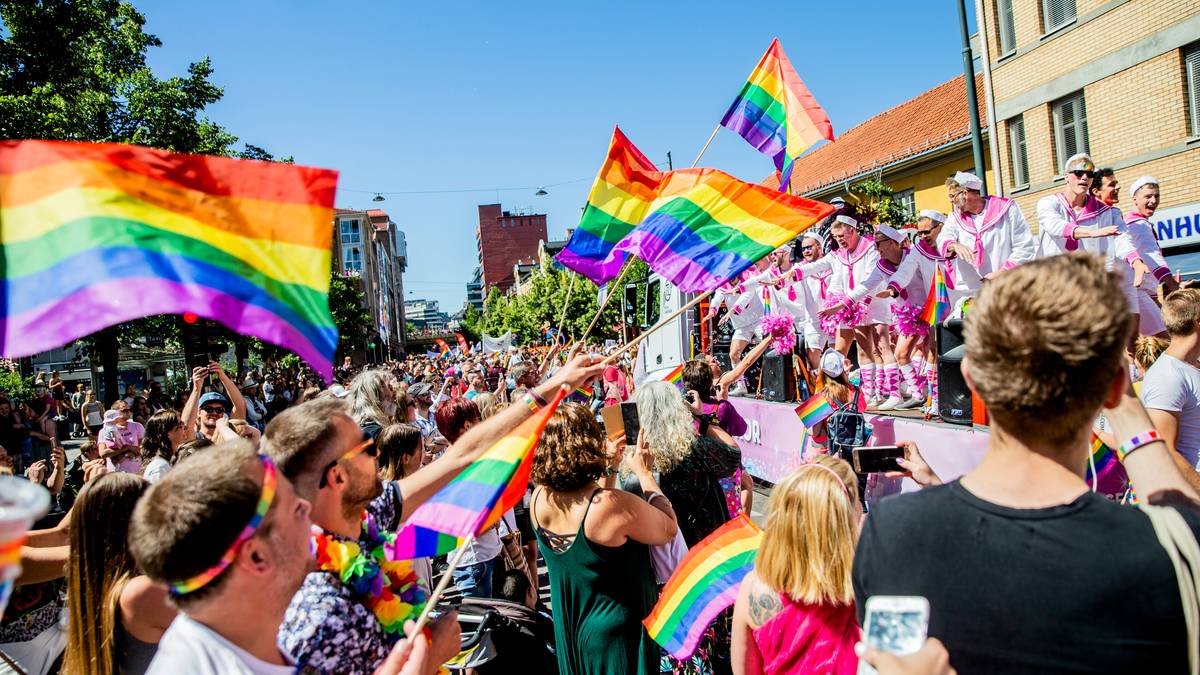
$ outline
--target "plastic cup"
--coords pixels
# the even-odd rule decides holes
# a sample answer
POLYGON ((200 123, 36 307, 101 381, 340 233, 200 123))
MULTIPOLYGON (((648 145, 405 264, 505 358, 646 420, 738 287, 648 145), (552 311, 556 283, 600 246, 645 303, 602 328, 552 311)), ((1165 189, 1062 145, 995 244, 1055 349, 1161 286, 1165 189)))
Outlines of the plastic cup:
POLYGON ((14 585, 21 572, 20 553, 28 531, 34 522, 48 511, 50 502, 49 492, 39 485, 11 476, 0 476, 0 616, 4 613, 14 585))

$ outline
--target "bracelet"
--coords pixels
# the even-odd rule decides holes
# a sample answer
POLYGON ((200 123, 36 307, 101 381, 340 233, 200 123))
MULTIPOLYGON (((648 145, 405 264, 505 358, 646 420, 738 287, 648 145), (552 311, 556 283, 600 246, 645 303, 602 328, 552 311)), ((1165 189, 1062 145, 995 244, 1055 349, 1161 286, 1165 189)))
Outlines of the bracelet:
POLYGON ((1118 460, 1123 462, 1126 457, 1142 447, 1155 442, 1164 440, 1161 435, 1157 430, 1152 429, 1136 435, 1131 438, 1124 444, 1119 447, 1116 452, 1118 460))
POLYGON ((540 407, 534 397, 528 391, 522 398, 522 400, 529 408, 532 412, 536 413, 540 407))
POLYGON ((540 406, 547 406, 547 401, 539 395, 532 389, 527 389, 526 394, 540 406))

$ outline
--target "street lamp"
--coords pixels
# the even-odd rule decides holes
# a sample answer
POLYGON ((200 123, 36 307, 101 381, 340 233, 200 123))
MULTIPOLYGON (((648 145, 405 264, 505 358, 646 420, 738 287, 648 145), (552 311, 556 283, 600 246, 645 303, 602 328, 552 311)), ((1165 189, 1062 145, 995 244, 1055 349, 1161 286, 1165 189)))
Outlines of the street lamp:
POLYGON ((385 201, 385 199, 381 194, 377 193, 376 193, 372 200, 374 202, 381 202, 385 201))
POLYGON ((543 188, 545 187, 539 187, 539 189, 535 192, 535 196, 544 196, 548 194, 548 192, 543 188))

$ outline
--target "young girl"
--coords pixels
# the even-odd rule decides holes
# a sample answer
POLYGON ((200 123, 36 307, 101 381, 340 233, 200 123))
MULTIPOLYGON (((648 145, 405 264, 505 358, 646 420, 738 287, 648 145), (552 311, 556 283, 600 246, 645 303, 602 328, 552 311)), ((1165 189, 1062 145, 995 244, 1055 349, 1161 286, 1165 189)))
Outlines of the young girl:
POLYGON ((774 488, 763 539, 754 567, 742 583, 733 616, 732 667, 735 675, 758 675, 764 673, 830 673, 836 675, 854 675, 859 664, 853 648, 861 636, 856 617, 851 571, 861 515, 855 477, 846 461, 822 455, 800 467, 774 488))

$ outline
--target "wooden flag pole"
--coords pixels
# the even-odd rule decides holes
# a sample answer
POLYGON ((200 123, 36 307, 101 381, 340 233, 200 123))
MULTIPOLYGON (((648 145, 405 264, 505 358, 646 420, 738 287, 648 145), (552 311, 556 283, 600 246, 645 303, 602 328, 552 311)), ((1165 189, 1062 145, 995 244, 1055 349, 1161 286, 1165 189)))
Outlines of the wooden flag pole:
POLYGON ((620 283, 629 269, 634 258, 633 254, 627 254, 627 259, 617 277, 609 284, 610 290, 605 296, 605 298, 591 322, 581 336, 577 343, 586 345, 586 340, 591 331, 599 320, 611 297, 615 294, 613 291, 620 291, 620 283))
POLYGON ((603 361, 604 365, 610 363, 654 332, 696 305, 711 294, 711 290, 698 295, 692 300, 665 318, 655 325, 651 327, 608 357, 603 361))
POLYGON ((558 336, 561 336, 564 327, 565 319, 576 278, 579 275, 570 271, 571 276, 563 306, 558 324, 558 336))
POLYGON ((454 571, 476 537, 472 535, 463 541, 451 560, 437 587, 430 596, 417 620, 415 627, 408 635, 409 639, 419 634, 428 621, 430 613, 446 589, 454 571))
POLYGON ((702 148, 690 168, 695 168, 699 163, 701 159, 715 138, 721 127, 721 124, 718 124, 702 148))

